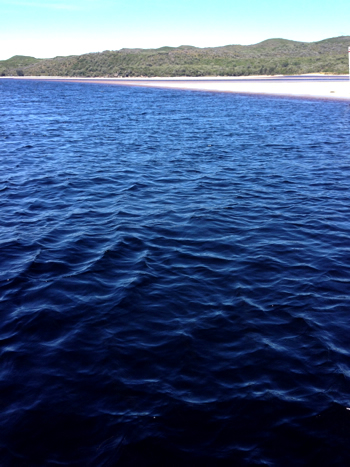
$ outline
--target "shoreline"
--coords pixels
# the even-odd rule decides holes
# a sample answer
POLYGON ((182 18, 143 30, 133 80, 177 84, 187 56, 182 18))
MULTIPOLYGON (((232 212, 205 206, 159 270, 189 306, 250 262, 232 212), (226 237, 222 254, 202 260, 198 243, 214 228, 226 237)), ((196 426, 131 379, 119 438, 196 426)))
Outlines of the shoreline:
POLYGON ((288 76, 274 75, 231 77, 185 77, 125 78, 106 78, 102 77, 94 78, 70 77, 27 76, 23 77, 0 77, 0 79, 54 81, 86 83, 95 83, 125 86, 148 87, 157 88, 229 93, 283 97, 306 98, 326 100, 338 100, 350 102, 350 82, 347 75, 306 74, 308 75, 288 76))

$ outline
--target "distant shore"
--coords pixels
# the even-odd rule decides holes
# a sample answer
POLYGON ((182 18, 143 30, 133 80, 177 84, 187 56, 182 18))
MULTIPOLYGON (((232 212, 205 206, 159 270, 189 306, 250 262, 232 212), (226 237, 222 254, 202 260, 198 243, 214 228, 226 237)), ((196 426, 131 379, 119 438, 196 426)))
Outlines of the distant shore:
POLYGON ((1 79, 58 81, 88 83, 96 83, 125 86, 135 86, 174 89, 219 92, 246 94, 280 96, 302 98, 314 98, 319 99, 342 100, 350 101, 350 82, 347 75, 316 75, 288 76, 266 76, 218 77, 203 77, 195 78, 191 77, 165 78, 104 78, 50 77, 45 76, 31 77, 1 77, 1 79), (338 79, 343 77, 343 81, 338 79))

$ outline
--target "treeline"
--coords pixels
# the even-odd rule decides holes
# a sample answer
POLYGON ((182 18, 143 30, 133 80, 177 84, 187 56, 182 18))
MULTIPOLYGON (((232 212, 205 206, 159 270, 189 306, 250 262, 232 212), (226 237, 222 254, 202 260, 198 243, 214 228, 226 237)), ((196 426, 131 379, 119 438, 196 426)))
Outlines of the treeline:
POLYGON ((21 74, 21 70, 24 75, 23 69, 30 65, 38 62, 42 60, 33 57, 25 56, 19 56, 17 55, 7 60, 0 61, 0 76, 4 76, 9 74, 21 74), (19 73, 16 73, 18 69, 19 73))
POLYGON ((299 42, 281 39, 270 39, 257 44, 247 46, 233 45, 211 48, 198 48, 190 46, 173 47, 164 47, 157 49, 122 49, 118 51, 105 51, 101 53, 91 53, 78 56, 58 57, 40 60, 32 57, 14 57, 6 61, 0 62, 0 75, 5 76, 51 76, 94 77, 123 77, 208 76, 229 76, 256 75, 321 73, 348 74, 348 55, 347 51, 350 44, 350 36, 339 37, 311 43, 299 42))

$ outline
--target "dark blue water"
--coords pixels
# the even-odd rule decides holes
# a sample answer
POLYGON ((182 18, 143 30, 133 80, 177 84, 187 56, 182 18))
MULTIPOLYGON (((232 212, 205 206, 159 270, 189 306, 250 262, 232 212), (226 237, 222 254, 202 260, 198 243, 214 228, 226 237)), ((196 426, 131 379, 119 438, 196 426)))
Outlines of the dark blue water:
POLYGON ((0 80, 0 343, 0 464, 4 466, 291 466, 350 465, 350 105, 342 103, 87 84, 0 80))

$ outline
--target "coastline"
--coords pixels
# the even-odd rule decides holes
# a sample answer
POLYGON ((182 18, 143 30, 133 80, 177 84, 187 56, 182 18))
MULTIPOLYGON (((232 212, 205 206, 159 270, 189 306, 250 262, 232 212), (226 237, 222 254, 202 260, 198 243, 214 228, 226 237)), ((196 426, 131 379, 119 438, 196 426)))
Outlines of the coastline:
POLYGON ((350 101, 350 82, 347 75, 325 75, 315 74, 311 75, 291 76, 287 77, 278 75, 272 76, 215 77, 198 77, 141 78, 109 78, 55 77, 42 76, 22 77, 1 77, 0 79, 60 81, 86 83, 97 83, 124 86, 148 87, 200 91, 233 93, 240 94, 263 95, 286 97, 305 98, 350 101), (327 78, 322 81, 322 77, 327 78), (344 78, 347 80, 338 80, 344 78))

